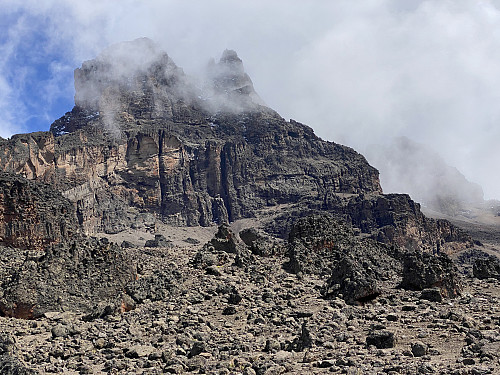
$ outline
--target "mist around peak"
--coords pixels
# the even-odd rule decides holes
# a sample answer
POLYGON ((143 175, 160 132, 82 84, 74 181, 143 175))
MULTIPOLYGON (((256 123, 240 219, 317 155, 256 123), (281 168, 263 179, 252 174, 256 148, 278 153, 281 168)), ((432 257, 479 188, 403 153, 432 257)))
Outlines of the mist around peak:
MULTIPOLYGON (((252 81, 244 69, 242 61, 234 50, 225 50, 218 63, 210 60, 204 73, 198 77, 189 76, 156 44, 148 38, 141 38, 136 40, 115 44, 105 49, 94 59, 84 62, 81 67, 75 70, 75 107, 89 119, 94 119, 111 135, 119 138, 124 128, 132 127, 145 120, 174 120, 189 113, 196 114, 204 113, 206 117, 219 112, 235 113, 258 110, 264 103, 255 91, 252 81)), ((52 132, 59 135, 75 131, 64 124, 75 122, 58 120, 52 132)))
POLYGON ((447 164, 439 154, 431 149, 406 137, 396 137, 388 145, 372 145, 366 149, 365 153, 368 159, 380 172, 381 185, 385 193, 408 193, 414 199, 430 209, 449 215, 454 216, 466 213, 471 207, 480 206, 484 203, 484 194, 481 186, 468 180, 458 169, 447 164))

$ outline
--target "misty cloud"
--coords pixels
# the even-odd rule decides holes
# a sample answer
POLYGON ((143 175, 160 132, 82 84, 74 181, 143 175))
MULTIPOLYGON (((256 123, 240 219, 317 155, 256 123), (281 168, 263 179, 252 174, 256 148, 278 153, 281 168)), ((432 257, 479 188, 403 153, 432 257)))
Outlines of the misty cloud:
MULTIPOLYGON (((333 1, 265 1, 237 2, 226 0, 181 2, 176 0, 139 2, 126 0, 119 3, 96 1, 23 1, 5 0, 2 11, 10 18, 20 13, 36 19, 48 19, 45 44, 52 50, 56 49, 65 63, 76 67, 113 43, 145 36, 155 40, 186 73, 196 75, 205 68, 208 58, 218 56, 224 49, 234 49, 242 59, 260 97, 282 115, 309 124, 323 138, 353 146, 362 152, 373 142, 388 143, 392 137, 404 135, 439 152, 447 163, 458 168, 470 180, 481 184, 487 197, 500 197, 500 175, 495 172, 500 160, 496 143, 500 136, 500 108, 497 104, 500 98, 500 13, 498 1, 475 1, 457 0, 401 2, 397 0, 333 1)), ((7 40, 0 39, 2 45, 9 44, 14 49, 32 29, 15 29, 7 40)), ((16 127, 13 118, 2 125, 3 135, 16 127)), ((0 100, 0 110, 4 111, 14 100, 0 100)), ((16 88, 7 80, 11 98, 16 98, 16 88)), ((8 65, 0 73, 5 80, 5 70, 13 67, 8 65)), ((65 77, 72 80, 67 71, 65 77)))

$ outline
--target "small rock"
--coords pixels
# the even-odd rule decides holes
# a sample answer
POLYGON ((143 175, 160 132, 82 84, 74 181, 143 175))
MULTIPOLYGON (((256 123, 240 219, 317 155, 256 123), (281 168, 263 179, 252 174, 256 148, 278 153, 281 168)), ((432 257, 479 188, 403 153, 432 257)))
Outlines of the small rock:
POLYGON ((398 321, 399 318, 398 315, 394 314, 388 314, 386 317, 387 320, 390 321, 398 321))
POLYGON ((425 344, 419 341, 415 342, 411 345, 411 351, 414 357, 421 357, 427 354, 428 350, 428 346, 425 344))
POLYGON ((51 329, 52 336, 53 338, 60 337, 68 337, 70 334, 70 330, 68 326, 62 324, 58 324, 51 329))
POLYGON ((217 266, 209 266, 205 268, 205 272, 209 275, 216 276, 221 276, 222 274, 217 266))
POLYGON ((132 242, 125 240, 120 244, 121 248, 130 249, 130 248, 134 248, 136 247, 132 242))
POLYGON ((422 291, 419 298, 425 300, 427 300, 433 302, 442 302, 442 296, 439 288, 429 288, 422 290, 422 291))
POLYGON ((154 347, 145 345, 134 345, 126 349, 125 356, 128 358, 136 358, 147 357, 151 354, 157 350, 154 347))
POLYGON ((166 239, 163 235, 159 234, 156 234, 154 239, 146 241, 145 246, 146 247, 154 248, 161 247, 172 247, 173 244, 172 241, 166 239))
POLYGON ((278 351, 281 350, 281 346, 278 340, 274 339, 271 338, 271 339, 266 340, 266 344, 264 350, 264 352, 273 353, 278 351))
POLYGON ((366 343, 368 346, 373 345, 378 349, 391 348, 395 346, 395 340, 394 333, 386 330, 381 330, 379 331, 375 331, 369 334, 366 339, 366 343))
POLYGON ((222 313, 224 315, 232 315, 236 314, 236 308, 233 306, 228 306, 225 308, 224 309, 222 313))
POLYGON ((195 341, 192 346, 188 354, 188 358, 191 358, 200 354, 206 351, 206 347, 205 343, 199 341, 195 341))

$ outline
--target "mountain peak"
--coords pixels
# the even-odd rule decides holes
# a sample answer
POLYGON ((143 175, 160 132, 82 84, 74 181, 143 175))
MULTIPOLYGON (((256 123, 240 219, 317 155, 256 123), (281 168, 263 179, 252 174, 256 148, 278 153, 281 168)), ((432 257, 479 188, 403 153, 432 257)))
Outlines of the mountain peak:
POLYGON ((171 85, 184 75, 182 69, 178 68, 165 52, 160 49, 153 41, 147 38, 142 38, 131 41, 119 43, 111 46, 106 49, 94 59, 83 62, 82 67, 75 70, 75 105, 88 110, 99 110, 104 96, 111 91, 130 92, 143 90, 148 82, 148 78, 153 76, 162 83, 171 85))
POLYGON ((219 65, 225 66, 227 69, 236 73, 243 74, 244 72, 243 63, 241 59, 237 55, 236 51, 225 49, 219 61, 219 65))
POLYGON ((265 105, 255 91, 251 79, 245 72, 242 61, 234 50, 225 50, 218 63, 213 62, 209 65, 201 87, 193 77, 187 76, 159 46, 147 37, 116 44, 107 48, 94 59, 84 62, 81 67, 75 70, 75 108, 53 124, 50 130, 56 135, 63 135, 93 124, 101 127, 114 136, 120 137, 124 130, 141 127, 144 122, 156 121, 162 123, 166 121, 198 123, 207 117, 219 112, 230 113, 239 113, 243 111, 260 111, 265 105))
POLYGON ((208 71, 210 80, 213 84, 213 88, 216 94, 227 103, 222 103, 221 107, 226 109, 231 107, 236 108, 249 108, 256 105, 266 105, 255 91, 252 80, 245 71, 242 60, 238 56, 235 50, 225 49, 218 63, 210 63, 208 71))

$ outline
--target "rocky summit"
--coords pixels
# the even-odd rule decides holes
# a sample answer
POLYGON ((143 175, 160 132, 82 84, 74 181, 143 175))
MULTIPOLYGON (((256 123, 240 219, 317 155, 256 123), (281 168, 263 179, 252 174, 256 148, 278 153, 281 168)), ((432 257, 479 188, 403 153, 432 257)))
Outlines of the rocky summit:
POLYGON ((500 372, 500 263, 497 258, 500 241, 496 227, 465 226, 468 231, 445 220, 426 217, 408 194, 383 194, 377 171, 354 149, 318 138, 310 127, 293 120, 287 121, 263 103, 236 52, 226 49, 218 62, 210 61, 202 78, 189 77, 153 42, 145 38, 112 46, 75 70, 75 107, 51 125, 50 131, 16 135, 0 141, 0 372, 8 374, 64 373, 71 374, 157 374, 161 373, 252 374, 320 374, 324 373, 369 374, 492 374, 500 372))

